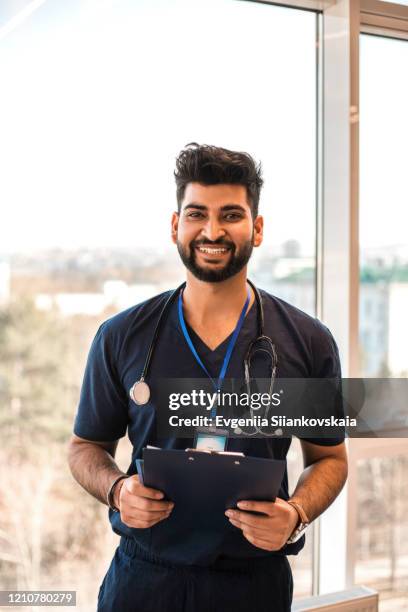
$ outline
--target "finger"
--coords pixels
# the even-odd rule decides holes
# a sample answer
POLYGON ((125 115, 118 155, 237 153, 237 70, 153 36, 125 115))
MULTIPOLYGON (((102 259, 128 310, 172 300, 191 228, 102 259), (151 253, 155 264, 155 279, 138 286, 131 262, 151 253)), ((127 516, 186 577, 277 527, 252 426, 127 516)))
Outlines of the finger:
POLYGON ((227 510, 225 513, 228 518, 233 519, 240 522, 245 525, 257 527, 265 529, 269 528, 270 522, 270 517, 265 515, 263 516, 256 516, 246 512, 234 510, 227 510))
POLYGON ((125 479, 123 487, 125 487, 128 492, 132 494, 147 498, 154 499, 158 500, 163 498, 164 494, 162 492, 152 488, 146 487, 144 485, 140 484, 138 476, 133 476, 125 479))
POLYGON ((270 535, 270 531, 264 529, 260 529, 255 527, 249 527, 240 523, 241 522, 230 519, 231 524, 245 532, 245 533, 258 538, 267 540, 269 535, 270 535))
POLYGON ((129 527, 142 529, 146 529, 151 527, 161 521, 155 520, 147 520, 149 521, 125 517, 122 520, 124 524, 128 526, 129 527))
POLYGON ((142 510, 153 511, 163 511, 170 510, 174 508, 174 503, 170 501, 158 501, 149 499, 144 497, 140 497, 135 495, 128 495, 123 498, 124 502, 130 507, 142 510))
POLYGON ((244 531, 243 534, 244 536, 250 543, 258 548, 269 551, 278 550, 278 548, 272 543, 263 539, 258 538, 253 536, 249 534, 244 531))
POLYGON ((137 512, 135 509, 126 507, 127 508, 122 508, 121 514, 127 518, 144 520, 148 521, 151 520, 158 520, 161 518, 169 516, 171 513, 171 511, 164 511, 160 512, 156 511, 152 512, 137 509, 137 512))
POLYGON ((156 513, 152 514, 148 513, 129 511, 121 512, 121 518, 125 524, 130 524, 134 525, 137 523, 143 524, 144 527, 153 525, 169 517, 172 512, 156 513))
POLYGON ((237 503, 238 508, 242 510, 258 512, 271 516, 275 513, 275 507, 274 502, 267 502, 247 500, 244 500, 237 503))

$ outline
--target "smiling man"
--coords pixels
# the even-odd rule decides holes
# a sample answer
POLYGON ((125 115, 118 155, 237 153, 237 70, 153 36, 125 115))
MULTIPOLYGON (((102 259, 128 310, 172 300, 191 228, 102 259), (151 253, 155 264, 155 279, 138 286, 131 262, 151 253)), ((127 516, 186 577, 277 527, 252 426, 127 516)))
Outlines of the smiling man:
MULTIPOLYGON (((253 288, 247 283, 247 267, 253 248, 262 244, 263 218, 257 213, 262 182, 260 169, 249 155, 217 147, 190 144, 178 155, 175 173, 178 209, 172 216, 171 234, 186 269, 186 283, 168 305, 154 346, 148 380, 150 391, 141 402, 133 382, 140 381, 152 335, 170 295, 169 291, 114 316, 100 327, 90 351, 69 453, 70 468, 77 481, 91 494, 110 507, 109 515, 114 530, 122 539, 99 591, 98 611, 188 612, 290 612, 293 587, 288 555, 298 554, 304 544, 304 532, 310 522, 320 515, 338 495, 347 477, 347 461, 343 438, 301 439, 305 468, 290 498, 286 471, 276 502, 242 500, 234 510, 226 510, 224 532, 193 531, 167 520, 174 509, 173 503, 164 499, 162 492, 143 486, 136 474, 136 460, 146 445, 183 449, 193 447, 193 440, 181 438, 158 438, 156 428, 158 385, 161 378, 242 377, 243 361, 250 342, 257 334, 259 313, 253 288), (127 431, 133 447, 132 461, 126 474, 121 473, 114 460, 117 442, 127 431)), ((341 378, 338 351, 331 333, 319 321, 265 291, 260 291, 266 334, 273 339, 277 357, 277 376, 283 378, 341 378)), ((227 438, 226 450, 243 452, 246 456, 285 459, 292 440, 286 438, 227 438)), ((271 364, 260 355, 253 362, 252 377, 269 378, 271 364)))

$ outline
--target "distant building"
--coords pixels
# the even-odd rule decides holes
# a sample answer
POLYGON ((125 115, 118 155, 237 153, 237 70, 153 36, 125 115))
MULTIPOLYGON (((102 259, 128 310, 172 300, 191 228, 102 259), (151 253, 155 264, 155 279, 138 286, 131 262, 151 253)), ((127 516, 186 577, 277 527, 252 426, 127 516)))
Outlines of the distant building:
POLYGON ((299 273, 306 269, 314 269, 315 261, 313 257, 287 257, 283 258, 279 258, 275 263, 274 270, 274 279, 284 279, 289 276, 299 273))
POLYGON ((50 310, 55 308, 64 316, 71 316, 81 314, 91 316, 95 316, 101 314, 107 306, 105 296, 101 293, 58 293, 54 295, 50 294, 37 294, 35 301, 36 307, 40 310, 50 310))
POLYGON ((284 280, 268 285, 261 285, 266 290, 310 315, 315 316, 316 307, 315 300, 315 293, 314 284, 311 280, 282 281, 284 280))
POLYGON ((40 294, 36 295, 35 304, 39 310, 50 310, 54 308, 58 310, 63 316, 83 315, 94 316, 100 315, 106 308, 113 307, 120 311, 145 300, 157 293, 155 285, 139 284, 129 286, 123 281, 112 280, 104 282, 103 293, 72 293, 40 294))
MULTIPOLYGON (((257 260, 255 275, 260 286, 273 283, 280 280, 286 281, 288 276, 297 275, 302 275, 305 271, 309 271, 313 272, 315 265, 315 261, 314 257, 291 257, 269 256, 263 256, 257 260)), ((291 278, 289 282, 294 282, 291 278)))
MULTIPOLYGON (((315 288, 314 273, 315 261, 313 257, 293 257, 267 256, 259 259, 253 275, 253 280, 261 288, 282 299, 309 314, 315 317, 315 288)), ((286 252, 292 254, 297 250, 298 246, 297 241, 289 241, 285 244, 286 252)))
POLYGON ((294 239, 290 239, 282 244, 282 254, 283 258, 299 258, 301 255, 301 246, 300 242, 294 239))
POLYGON ((389 342, 389 305, 390 285, 382 282, 380 283, 364 283, 360 285, 359 302, 360 302, 359 313, 359 332, 361 352, 360 358, 362 374, 367 377, 376 376, 386 376, 388 366, 389 342))
MULTIPOLYGON (((368 377, 408 376, 408 282, 369 281, 360 283, 359 302, 359 328, 361 375, 368 377)), ((311 315, 315 316, 314 258, 294 257, 268 257, 259 260, 253 279, 259 286, 311 315)))
MULTIPOLYGON (((408 310, 408 282, 395 281, 377 280, 374 274, 383 268, 387 271, 386 263, 382 260, 367 270, 373 274, 363 275, 360 290, 359 324, 361 375, 369 377, 408 375, 408 326, 406 321, 408 310)), ((102 291, 98 293, 73 293, 39 294, 36 298, 36 304, 39 309, 49 310, 55 308, 64 316, 83 315, 98 316, 108 308, 119 311, 141 302, 167 289, 169 281, 173 286, 183 279, 182 269, 178 279, 179 269, 171 263, 171 271, 174 267, 174 278, 167 275, 154 274, 150 283, 129 284, 121 280, 109 280, 104 283, 102 291), (158 280, 161 276, 167 280, 164 285, 158 280)), ((284 246, 285 257, 270 254, 254 258, 253 267, 250 276, 258 286, 297 307, 308 314, 315 317, 315 261, 313 257, 300 257, 299 245, 294 241, 288 241, 284 246)), ((3 262, 0 266, 0 303, 8 302, 10 293, 10 265, 3 262)), ((161 262, 160 267, 161 272, 166 262, 161 262)), ((405 254, 401 251, 400 258, 405 254)))
POLYGON ((107 305, 112 305, 116 307, 120 310, 125 309, 146 300, 158 293, 156 285, 152 284, 138 284, 128 285, 124 281, 116 280, 109 280, 104 283, 103 290, 107 305))

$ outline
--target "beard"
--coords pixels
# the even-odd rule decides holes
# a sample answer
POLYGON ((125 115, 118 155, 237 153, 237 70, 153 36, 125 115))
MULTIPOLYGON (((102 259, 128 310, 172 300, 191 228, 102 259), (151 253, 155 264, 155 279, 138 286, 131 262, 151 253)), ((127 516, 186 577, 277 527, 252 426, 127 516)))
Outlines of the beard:
POLYGON ((189 245, 188 250, 177 240, 177 246, 180 257, 185 266, 198 280, 213 283, 222 282, 232 277, 242 270, 247 264, 251 256, 253 248, 253 238, 241 246, 237 254, 236 247, 232 242, 221 239, 211 242, 207 240, 203 241, 192 241, 189 245), (225 247, 229 249, 230 255, 228 261, 222 269, 211 269, 211 264, 208 264, 208 268, 204 268, 197 263, 196 252, 196 247, 202 245, 220 247, 225 247))

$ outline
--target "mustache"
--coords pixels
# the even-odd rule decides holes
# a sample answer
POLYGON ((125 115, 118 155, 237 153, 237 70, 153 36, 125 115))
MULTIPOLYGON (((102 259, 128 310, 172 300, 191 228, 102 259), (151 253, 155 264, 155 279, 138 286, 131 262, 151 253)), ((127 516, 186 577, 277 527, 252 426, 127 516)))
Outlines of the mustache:
POLYGON ((207 240, 205 239, 199 240, 195 240, 190 243, 190 248, 199 247, 199 246, 203 246, 212 247, 210 246, 219 247, 223 247, 228 248, 232 250, 235 250, 235 244, 230 241, 221 238, 214 241, 207 240))

